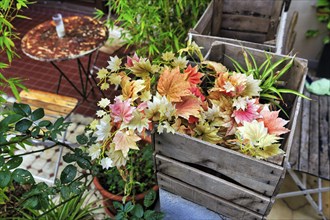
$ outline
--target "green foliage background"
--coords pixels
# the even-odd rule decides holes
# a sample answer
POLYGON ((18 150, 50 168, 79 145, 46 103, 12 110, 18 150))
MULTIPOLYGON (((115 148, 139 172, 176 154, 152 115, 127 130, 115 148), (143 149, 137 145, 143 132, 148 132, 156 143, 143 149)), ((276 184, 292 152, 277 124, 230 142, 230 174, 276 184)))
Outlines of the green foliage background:
MULTIPOLYGON (((126 40, 129 46, 134 45, 138 54, 145 57, 152 57, 160 54, 165 51, 176 51, 180 48, 184 47, 189 29, 194 27, 200 17, 205 10, 210 0, 127 0, 108 0, 107 4, 113 13, 114 11, 118 18, 115 21, 108 18, 107 22, 108 26, 119 25, 129 32, 121 37, 126 40)), ((100 18, 104 16, 104 12, 97 10, 96 13, 96 17, 100 18)))

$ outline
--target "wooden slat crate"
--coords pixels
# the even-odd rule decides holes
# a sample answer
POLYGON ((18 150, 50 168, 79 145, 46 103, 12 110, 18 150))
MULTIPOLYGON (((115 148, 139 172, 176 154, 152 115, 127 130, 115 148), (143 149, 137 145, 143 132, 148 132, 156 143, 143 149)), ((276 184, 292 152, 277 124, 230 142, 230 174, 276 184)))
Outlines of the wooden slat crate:
MULTIPOLYGON (((232 150, 216 145, 179 133, 171 134, 164 133, 162 134, 154 134, 153 139, 155 150, 155 164, 159 186, 164 189, 233 219, 263 219, 269 212, 273 204, 275 196, 284 177, 286 169, 283 164, 287 158, 283 155, 274 160, 265 161, 256 159, 232 150)), ((230 69, 234 69, 228 56, 235 59, 244 66, 242 55, 242 48, 236 45, 217 42, 214 42, 210 50, 207 54, 212 61, 221 62, 230 69)), ((307 72, 307 64, 305 60, 295 58, 293 66, 282 78, 287 82, 285 87, 296 90, 301 92, 307 72)), ((286 104, 285 108, 290 116, 290 122, 288 126, 291 132, 284 137, 281 148, 289 155, 301 99, 294 96, 289 95, 284 97, 286 104)), ((265 58, 264 51, 253 49, 246 49, 253 55, 259 65, 263 62, 265 58)), ((283 56, 272 54, 274 57, 274 62, 283 56)))
MULTIPOLYGON (((275 51, 275 39, 280 20, 281 11, 283 6, 283 0, 264 0, 260 1, 250 0, 212 0, 194 28, 190 31, 190 35, 205 36, 203 37, 212 36, 219 41, 222 41, 273 52, 275 51)), ((291 51, 295 37, 293 28, 298 14, 294 14, 287 23, 287 29, 284 37, 285 41, 283 52, 287 53, 291 51)))

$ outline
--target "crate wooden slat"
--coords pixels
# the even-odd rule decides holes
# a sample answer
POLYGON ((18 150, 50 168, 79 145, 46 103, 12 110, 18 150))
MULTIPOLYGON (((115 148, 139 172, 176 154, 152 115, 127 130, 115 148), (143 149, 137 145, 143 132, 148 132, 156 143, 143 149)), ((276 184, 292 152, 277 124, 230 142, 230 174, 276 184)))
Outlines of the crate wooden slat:
POLYGON ((208 193, 204 191, 191 186, 183 182, 160 173, 158 173, 157 178, 159 182, 159 186, 166 190, 175 194, 178 194, 185 198, 203 206, 209 209, 227 216, 232 219, 254 219, 256 220, 263 219, 262 216, 241 207, 233 204, 227 201, 208 193))
MULTIPOLYGON (((212 36, 217 37, 219 41, 223 41, 225 42, 237 40, 236 44, 247 46, 248 42, 252 43, 264 45, 266 51, 274 51, 275 45, 268 45, 272 42, 275 42, 281 14, 284 2, 283 0, 264 0, 260 1, 250 0, 212 0, 203 14, 195 26, 190 32, 190 35, 212 36), (267 45, 270 47, 266 49, 267 45)), ((283 53, 289 53, 292 49, 293 43, 295 39, 294 22, 293 22, 296 16, 288 19, 285 32, 283 53)))
MULTIPOLYGON (((286 168, 283 164, 287 158, 284 154, 266 161, 256 159, 238 152, 191 137, 184 134, 174 133, 176 134, 166 133, 159 134, 155 133, 153 137, 153 142, 155 149, 155 163, 158 179, 158 184, 166 190, 179 195, 187 199, 202 205, 214 211, 235 219, 244 219, 263 218, 269 213, 274 202, 275 196, 278 192, 285 175, 286 168), (243 215, 248 215, 249 217, 240 218, 243 215), (197 198, 201 195, 204 199, 197 198), (219 207, 219 200, 221 205, 224 207, 219 207)), ((220 62, 230 69, 233 69, 232 62, 228 57, 235 58, 244 68, 243 52, 242 47, 232 44, 214 41, 211 45, 207 45, 209 51, 203 52, 209 60, 220 62)), ((290 116, 290 121, 288 127, 292 132, 282 137, 283 138, 281 147, 289 156, 293 139, 293 133, 295 129, 297 121, 301 99, 295 96, 287 94, 283 96, 286 103, 287 104, 283 106, 290 116)), ((282 79, 286 82, 285 87, 302 92, 305 78, 307 71, 307 61, 297 58, 295 58, 291 69, 283 75, 282 79)), ((259 66, 265 59, 265 51, 249 48, 245 48, 249 53, 253 55, 259 66)), ((272 61, 275 62, 284 57, 279 55, 268 53, 273 56, 272 61)), ((202 43, 200 46, 205 47, 202 43)))
POLYGON ((270 202, 270 198, 259 194, 245 188, 222 179, 214 175, 209 174, 193 167, 169 158, 161 155, 156 155, 156 164, 160 173, 170 176, 174 176, 186 183, 190 185, 193 185, 200 189, 222 198, 233 203, 247 208, 248 209, 257 213, 263 214, 267 209, 270 202))

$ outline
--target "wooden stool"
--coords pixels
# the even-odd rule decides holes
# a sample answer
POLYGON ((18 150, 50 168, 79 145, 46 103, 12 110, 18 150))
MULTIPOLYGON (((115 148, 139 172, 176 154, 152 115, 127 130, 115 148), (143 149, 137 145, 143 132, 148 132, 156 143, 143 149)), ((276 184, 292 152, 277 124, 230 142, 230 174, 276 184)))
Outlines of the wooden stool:
MULTIPOLYGON (((37 90, 29 89, 28 92, 24 90, 20 92, 21 102, 30 105, 31 109, 34 110, 39 108, 43 108, 46 116, 42 119, 48 120, 54 122, 60 117, 67 118, 72 112, 76 107, 78 103, 78 99, 53 93, 37 90)), ((38 175, 34 175, 35 179, 53 184, 57 176, 63 151, 63 145, 59 149, 59 154, 56 161, 55 168, 53 173, 54 179, 48 178, 43 177, 38 175)), ((43 142, 35 141, 34 144, 40 144, 43 146, 48 147, 54 143, 49 141, 43 142)), ((63 142, 65 141, 66 131, 63 136, 63 142)), ((44 170, 41 166, 39 170, 44 170)))
POLYGON ((45 112, 46 119, 53 121, 60 117, 67 118, 77 106, 78 102, 76 98, 65 96, 57 94, 33 89, 29 89, 28 92, 23 90, 20 92, 21 102, 27 104, 31 106, 32 110, 39 108, 43 108, 45 112))

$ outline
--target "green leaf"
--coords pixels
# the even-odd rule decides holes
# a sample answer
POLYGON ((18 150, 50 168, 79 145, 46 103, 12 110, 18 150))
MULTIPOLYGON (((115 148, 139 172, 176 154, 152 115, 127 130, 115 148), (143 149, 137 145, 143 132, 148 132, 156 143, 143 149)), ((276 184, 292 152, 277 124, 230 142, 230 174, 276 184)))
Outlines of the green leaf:
POLYGON ((0 184, 0 188, 5 188, 10 183, 11 177, 11 172, 7 170, 3 171, 0 171, 0 180, 1 178, 0 184))
POLYGON ((34 179, 32 175, 29 171, 19 168, 15 170, 12 175, 13 179, 14 180, 18 183, 23 184, 34 183, 34 179))
POLYGON ((34 127, 32 130, 31 134, 33 137, 37 137, 40 133, 40 129, 41 131, 40 127, 34 127))
POLYGON ((113 205, 116 210, 123 210, 124 208, 123 204, 119 202, 115 201, 114 203, 113 201, 113 205))
POLYGON ((77 173, 77 168, 71 164, 67 165, 64 169, 61 174, 60 179, 63 184, 69 183, 74 180, 75 177, 77 173))
POLYGON ((310 98, 296 91, 288 89, 278 89, 277 88, 278 92, 283 93, 287 93, 296 95, 306 99, 311 100, 310 98))
POLYGON ((134 206, 131 201, 130 201, 126 203, 124 207, 124 212, 128 213, 129 212, 133 210, 134 206))
POLYGON ((31 126, 33 122, 27 119, 22 119, 21 121, 17 122, 15 126, 15 130, 21 132, 26 132, 31 126))
POLYGON ((32 196, 34 197, 31 197, 27 199, 23 202, 23 206, 26 208, 34 209, 35 208, 38 206, 38 197, 36 196, 32 196))
POLYGON ((11 114, 13 115, 9 115, 3 120, 6 124, 7 122, 7 125, 14 123, 20 120, 20 118, 21 120, 23 116, 18 114, 11 114))
POLYGON ((13 106, 13 110, 14 112, 23 116, 29 116, 31 113, 31 109, 29 105, 21 103, 14 103, 13 106))
POLYGON ((64 198, 62 199, 68 199, 70 196, 70 191, 71 193, 70 188, 69 186, 62 185, 61 188, 60 192, 62 197, 64 198))
POLYGON ((82 135, 78 135, 76 138, 77 142, 81 145, 87 144, 88 142, 88 137, 84 134, 80 134, 82 135))
POLYGON ((154 190, 150 190, 145 196, 143 203, 146 208, 147 206, 147 208, 154 204, 155 201, 157 196, 156 192, 154 190))
POLYGON ((22 161, 23 163, 23 158, 21 157, 15 157, 6 162, 6 165, 9 170, 12 169, 16 168, 21 165, 22 161))
POLYGON ((46 127, 50 125, 52 123, 48 120, 44 120, 40 121, 38 125, 41 127, 46 127))
POLYGON ((143 217, 144 212, 143 208, 141 204, 137 204, 133 207, 135 208, 130 212, 136 217, 139 218, 139 219, 143 217))
POLYGON ((319 30, 311 29, 309 31, 308 29, 305 33, 305 36, 308 38, 316 37, 319 33, 319 30))
POLYGON ((31 116, 31 120, 34 121, 36 121, 44 117, 45 116, 44 109, 40 108, 36 109, 36 110, 32 112, 31 116))
POLYGON ((325 36, 323 39, 323 43, 326 44, 330 43, 330 37, 329 36, 325 36))
POLYGON ((2 157, 0 154, 0 168, 5 164, 5 160, 3 155, 2 157))

